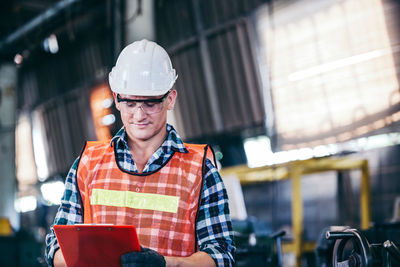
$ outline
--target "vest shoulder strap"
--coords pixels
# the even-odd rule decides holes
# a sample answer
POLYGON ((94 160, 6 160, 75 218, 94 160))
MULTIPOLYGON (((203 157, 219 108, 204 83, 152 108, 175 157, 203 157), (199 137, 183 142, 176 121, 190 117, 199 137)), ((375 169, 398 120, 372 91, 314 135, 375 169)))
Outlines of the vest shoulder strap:
POLYGON ((87 141, 85 145, 84 150, 83 152, 90 148, 93 148, 96 152, 94 153, 104 153, 107 148, 110 147, 110 140, 105 140, 107 141, 87 141))
POLYGON ((194 144, 184 143, 185 147, 187 147, 195 151, 203 156, 206 152, 206 158, 209 159, 217 168, 214 152, 210 146, 206 144, 194 144))
POLYGON ((89 147, 100 145, 110 144, 111 140, 108 140, 104 141, 88 141, 86 142, 86 146, 89 147))

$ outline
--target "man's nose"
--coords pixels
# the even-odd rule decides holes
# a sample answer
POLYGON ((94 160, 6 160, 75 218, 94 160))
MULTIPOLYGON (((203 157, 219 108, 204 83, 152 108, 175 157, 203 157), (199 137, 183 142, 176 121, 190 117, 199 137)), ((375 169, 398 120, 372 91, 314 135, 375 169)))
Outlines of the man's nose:
POLYGON ((143 103, 141 103, 141 104, 134 108, 133 113, 135 118, 139 119, 145 117, 147 115, 143 108, 143 103))

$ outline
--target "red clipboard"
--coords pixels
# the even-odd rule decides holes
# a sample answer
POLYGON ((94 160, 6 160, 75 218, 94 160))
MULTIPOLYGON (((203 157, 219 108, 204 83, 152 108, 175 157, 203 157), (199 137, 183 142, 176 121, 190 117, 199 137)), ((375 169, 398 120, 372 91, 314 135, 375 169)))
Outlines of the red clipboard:
POLYGON ((97 225, 84 224, 80 225, 54 225, 53 227, 62 252, 66 261, 68 267, 121 267, 120 256, 125 253, 135 251, 140 251, 140 247, 135 227, 130 225, 97 225))

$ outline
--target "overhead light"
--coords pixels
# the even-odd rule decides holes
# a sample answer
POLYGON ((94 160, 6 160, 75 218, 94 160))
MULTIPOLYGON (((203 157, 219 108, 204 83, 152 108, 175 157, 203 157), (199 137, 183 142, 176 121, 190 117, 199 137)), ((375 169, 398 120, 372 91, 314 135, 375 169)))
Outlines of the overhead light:
POLYGON ((107 98, 102 101, 102 104, 103 108, 110 108, 112 106, 113 102, 113 98, 111 97, 109 98, 107 98))
POLYGON ((248 163, 248 167, 258 167, 266 165, 269 165, 273 163, 273 153, 271 149, 270 139, 266 136, 260 136, 256 137, 250 138, 244 140, 244 148, 248 163))
POLYGON ((39 111, 34 111, 32 115, 32 136, 33 148, 36 165, 37 174, 39 181, 43 182, 48 178, 49 174, 49 167, 47 163, 45 140, 45 135, 44 124, 39 111))
POLYGON ((17 53, 14 58, 14 62, 17 66, 18 65, 22 64, 23 60, 23 56, 21 54, 17 53))
POLYGON ((288 76, 288 81, 296 81, 300 80, 325 73, 331 71, 348 66, 353 65, 384 56, 392 53, 392 49, 383 49, 379 50, 376 50, 368 52, 341 59, 319 65, 303 70, 292 73, 288 76))
POLYGON ((21 197, 15 200, 14 206, 16 211, 22 213, 26 212, 33 211, 37 208, 37 202, 36 197, 31 195, 32 196, 27 196, 21 197))
POLYGON ((116 115, 110 114, 109 114, 105 116, 101 119, 103 125, 106 126, 108 126, 114 123, 116 119, 115 116, 116 115))
POLYGON ((43 47, 46 52, 49 52, 53 54, 57 53, 59 50, 59 48, 57 38, 55 34, 51 34, 50 36, 43 41, 43 47))
POLYGON ((41 185, 40 190, 44 199, 48 202, 49 205, 57 205, 61 204, 61 199, 63 195, 65 187, 63 182, 59 181, 55 181, 57 182, 51 182, 45 183, 41 185))

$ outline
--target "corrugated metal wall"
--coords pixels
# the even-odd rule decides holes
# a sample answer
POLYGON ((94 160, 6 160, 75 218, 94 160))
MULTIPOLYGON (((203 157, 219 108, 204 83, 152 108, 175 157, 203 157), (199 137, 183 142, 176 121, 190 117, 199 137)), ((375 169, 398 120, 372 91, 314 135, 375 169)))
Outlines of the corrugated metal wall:
POLYGON ((36 108, 35 111, 41 120, 42 125, 45 130, 42 135, 46 149, 46 157, 49 174, 50 176, 58 174, 62 174, 69 169, 74 159, 79 155, 84 143, 87 138, 94 140, 95 138, 90 110, 88 103, 87 91, 81 92, 76 91, 61 98, 56 98, 36 108))
POLYGON ((24 65, 19 69, 20 96, 18 106, 21 109, 31 109, 44 102, 55 97, 66 94, 71 91, 80 88, 86 88, 94 83, 98 80, 104 79, 107 72, 107 66, 111 63, 110 44, 105 40, 97 39, 83 43, 79 46, 71 48, 65 51, 61 50, 57 55, 43 55, 39 61, 33 61, 33 63, 24 65))
POLYGON ((164 1, 158 0, 156 4, 156 25, 158 40, 160 44, 166 47, 172 58, 173 65, 177 70, 179 77, 177 81, 178 99, 176 110, 178 127, 183 130, 183 137, 192 140, 200 139, 209 136, 241 132, 245 129, 249 129, 263 127, 265 115, 262 99, 262 91, 254 54, 254 41, 252 37, 252 26, 248 16, 256 8, 267 1, 260 0, 248 1, 200 1, 196 0, 188 1, 164 1))
POLYGON ((229 130, 244 128, 248 128, 263 122, 264 114, 260 85, 257 75, 257 70, 254 59, 251 44, 248 26, 246 20, 239 20, 236 24, 226 28, 222 31, 211 36, 208 40, 211 58, 213 59, 211 62, 217 87, 217 92, 223 121, 224 129, 229 130))
POLYGON ((106 81, 106 73, 111 61, 110 41, 101 37, 83 42, 78 46, 62 50, 56 55, 46 55, 32 64, 23 65, 19 70, 20 96, 18 105, 20 110, 29 110, 35 113, 36 122, 41 123, 42 137, 44 145, 49 177, 57 175, 63 176, 67 172, 75 158, 79 155, 85 140, 96 140, 89 102, 90 89, 102 82, 106 81))

